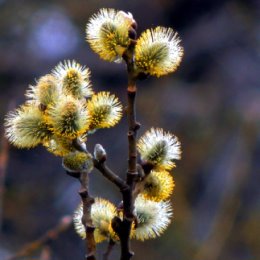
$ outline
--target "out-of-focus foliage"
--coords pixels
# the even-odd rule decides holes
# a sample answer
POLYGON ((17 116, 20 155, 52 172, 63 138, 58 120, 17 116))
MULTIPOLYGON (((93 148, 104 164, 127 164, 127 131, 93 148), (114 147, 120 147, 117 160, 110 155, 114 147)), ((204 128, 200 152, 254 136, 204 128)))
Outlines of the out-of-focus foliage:
MULTIPOLYGON (((257 229, 260 214, 259 197, 260 142, 259 127, 260 114, 259 45, 258 1, 252 0, 245 1, 225 0, 215 1, 199 0, 151 1, 146 0, 120 1, 85 1, 81 0, 69 1, 19 1, 0 0, 0 55, 1 59, 0 72, 0 107, 1 125, 7 111, 25 102, 24 93, 29 84, 34 85, 33 79, 45 74, 61 60, 75 59, 89 67, 92 72, 92 83, 101 88, 95 91, 109 90, 124 100, 126 80, 123 65, 103 62, 91 51, 85 40, 85 25, 90 16, 102 7, 109 7, 132 12, 138 24, 138 33, 155 25, 174 28, 178 32, 184 47, 184 57, 181 65, 176 73, 159 79, 151 78, 139 83, 138 104, 138 119, 142 124, 141 135, 150 128, 159 126, 179 137, 183 147, 182 158, 174 172, 175 187, 174 192, 174 221, 159 240, 133 243, 136 254, 135 259, 157 259, 208 260, 227 259, 251 260, 259 258, 259 236, 257 229)), ((1 224, 0 243, 0 258, 17 250, 26 242, 36 239, 46 230, 56 224, 61 216, 72 213, 79 201, 76 193, 79 186, 63 173, 60 159, 52 156, 41 148, 27 151, 10 148, 9 153, 9 163, 5 172, 4 193, 0 187, 1 224)), ((118 172, 125 173, 127 153, 124 121, 114 128, 98 131, 89 142, 89 149, 93 151, 94 143, 102 143, 108 153, 108 161, 118 172)), ((71 228, 50 244, 53 259, 81 259, 84 250, 81 241, 71 228)), ((90 178, 93 196, 101 195, 118 204, 118 192, 96 172, 90 178)), ((1 164, 0 176, 2 181, 4 169, 1 164)), ((2 144, 1 151, 5 151, 2 144)))

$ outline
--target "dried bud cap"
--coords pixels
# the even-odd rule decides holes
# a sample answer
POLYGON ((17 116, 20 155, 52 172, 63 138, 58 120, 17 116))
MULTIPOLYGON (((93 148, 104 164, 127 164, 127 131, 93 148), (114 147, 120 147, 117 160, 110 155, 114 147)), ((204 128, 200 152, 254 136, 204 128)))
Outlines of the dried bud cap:
POLYGON ((131 27, 135 30, 137 30, 138 26, 136 21, 134 21, 131 25, 131 27))
POLYGON ((122 17, 123 19, 128 21, 131 26, 136 26, 136 22, 134 18, 133 19, 133 15, 129 12, 127 13, 121 10, 121 12, 120 10, 117 14, 118 17, 122 17))
POLYGON ((133 40, 136 40, 137 36, 136 30, 135 30, 131 27, 128 32, 129 38, 133 40))
POLYGON ((94 150, 94 158, 100 162, 104 162, 106 160, 107 156, 106 152, 102 145, 98 144, 96 144, 94 150))

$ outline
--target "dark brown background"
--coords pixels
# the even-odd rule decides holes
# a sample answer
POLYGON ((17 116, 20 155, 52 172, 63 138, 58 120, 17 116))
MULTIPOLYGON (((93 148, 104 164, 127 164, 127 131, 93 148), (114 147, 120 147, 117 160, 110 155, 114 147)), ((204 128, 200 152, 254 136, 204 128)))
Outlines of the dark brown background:
MULTIPOLYGON (((151 78, 139 83, 138 104, 138 118, 142 125, 141 133, 153 126, 161 127, 176 134, 182 142, 183 157, 174 172, 176 187, 172 200, 174 207, 174 221, 161 238, 143 243, 134 241, 135 259, 194 260, 255 260, 260 258, 259 245, 259 193, 260 146, 259 123, 260 116, 259 55, 260 25, 257 21, 259 1, 166 0, 98 1, 68 0, 62 1, 0 0, 0 106, 1 136, 3 136, 3 119, 8 109, 24 102, 24 93, 29 84, 34 84, 37 78, 49 72, 60 61, 73 58, 91 68, 93 85, 96 91, 109 90, 119 96, 125 105, 125 94, 126 78, 124 66, 103 61, 91 51, 85 40, 85 25, 91 15, 102 7, 111 7, 132 12, 139 25, 138 32, 159 25, 172 27, 179 32, 185 51, 184 59, 176 73, 162 78, 151 78)), ((78 183, 63 173, 59 160, 40 147, 32 150, 19 150, 13 147, 4 152, 4 138, 1 149, 1 179, 3 183, 0 188, 0 258, 13 253, 26 243, 37 238, 56 223, 65 214, 72 214, 79 201, 77 194, 78 183), (9 160, 5 171, 3 159, 8 152, 9 160)), ((101 130, 89 138, 88 146, 91 151, 95 143, 102 143, 108 152, 110 166, 123 175, 126 167, 126 118, 114 129, 101 130)), ((72 228, 50 243, 52 260, 83 259, 84 245, 72 228)), ((94 195, 108 198, 117 204, 120 194, 95 171, 92 175, 91 190, 94 195)), ((113 255, 117 260, 118 248, 113 255)))

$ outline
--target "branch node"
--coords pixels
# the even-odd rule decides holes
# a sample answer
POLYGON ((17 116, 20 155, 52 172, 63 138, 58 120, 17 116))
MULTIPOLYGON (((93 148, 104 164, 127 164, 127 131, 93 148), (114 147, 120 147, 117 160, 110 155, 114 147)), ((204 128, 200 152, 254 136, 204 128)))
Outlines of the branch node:
POLYGON ((136 122, 134 127, 134 131, 136 131, 140 129, 141 125, 139 122, 136 122))
POLYGON ((121 187, 120 190, 121 193, 129 192, 130 188, 128 185, 125 185, 121 187))
POLYGON ((137 164, 138 179, 138 181, 140 181, 144 178, 145 174, 143 169, 141 165, 139 164, 137 164))
POLYGON ((127 174, 127 183, 134 183, 139 180, 139 176, 138 172, 134 171, 128 171, 127 174))
POLYGON ((154 168, 154 164, 151 163, 146 161, 142 161, 141 164, 142 167, 145 174, 146 175, 150 174, 150 173, 153 169, 154 168))
POLYGON ((128 133, 128 137, 132 137, 134 135, 134 131, 133 130, 129 130, 128 133))
POLYGON ((87 225, 86 227, 86 231, 90 233, 93 233, 95 229, 95 227, 93 226, 87 225))
POLYGON ((75 149, 81 152, 86 152, 87 154, 87 151, 86 144, 82 142, 77 138, 75 138, 72 142, 73 145, 75 149))
POLYGON ((82 199, 84 198, 84 199, 88 197, 88 192, 86 188, 82 188, 78 191, 80 192, 78 192, 82 199))

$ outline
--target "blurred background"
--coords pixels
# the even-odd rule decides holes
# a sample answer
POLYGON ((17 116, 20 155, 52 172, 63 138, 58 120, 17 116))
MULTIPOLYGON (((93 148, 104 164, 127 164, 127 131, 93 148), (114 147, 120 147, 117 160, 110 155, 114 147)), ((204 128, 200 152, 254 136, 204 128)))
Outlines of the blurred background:
MULTIPOLYGON (((30 150, 21 150, 8 146, 4 136, 3 122, 6 112, 25 102, 24 94, 29 84, 35 84, 35 80, 47 73, 61 60, 74 59, 90 68, 92 72, 92 82, 95 91, 109 90, 118 96, 125 105, 126 74, 124 65, 101 61, 85 41, 85 25, 91 15, 104 6, 131 12, 138 23, 138 32, 159 25, 171 27, 178 31, 185 50, 184 58, 177 72, 158 79, 153 77, 139 83, 137 106, 138 119, 142 124, 140 135, 153 126, 160 127, 177 135, 182 143, 182 159, 173 171, 176 187, 171 199, 174 206, 174 220, 161 238, 144 242, 132 242, 136 260, 157 259, 172 260, 253 260, 260 259, 260 191, 259 187, 260 161, 260 58, 260 27, 259 18, 260 2, 255 0, 234 1, 220 0, 137 0, 128 1, 80 0, 47 0, 43 1, 29 0, 0 0, 0 116, 1 138, 0 165, 0 259, 5 259, 56 226, 62 217, 73 213, 80 200, 78 195, 79 183, 65 174, 61 166, 61 159, 53 156, 41 147, 30 150)), ((91 151, 96 143, 102 143, 109 155, 108 164, 121 175, 125 175, 127 158, 126 121, 125 117, 115 128, 100 130, 88 139, 88 146, 91 151)), ((31 255, 22 259, 72 260, 83 259, 84 245, 71 226, 31 255)), ((91 191, 93 195, 105 197, 118 204, 121 194, 95 170, 91 177, 91 191)), ((117 246, 111 259, 118 259, 119 250, 117 246)), ((101 256, 105 245, 99 245, 97 254, 101 256)))

